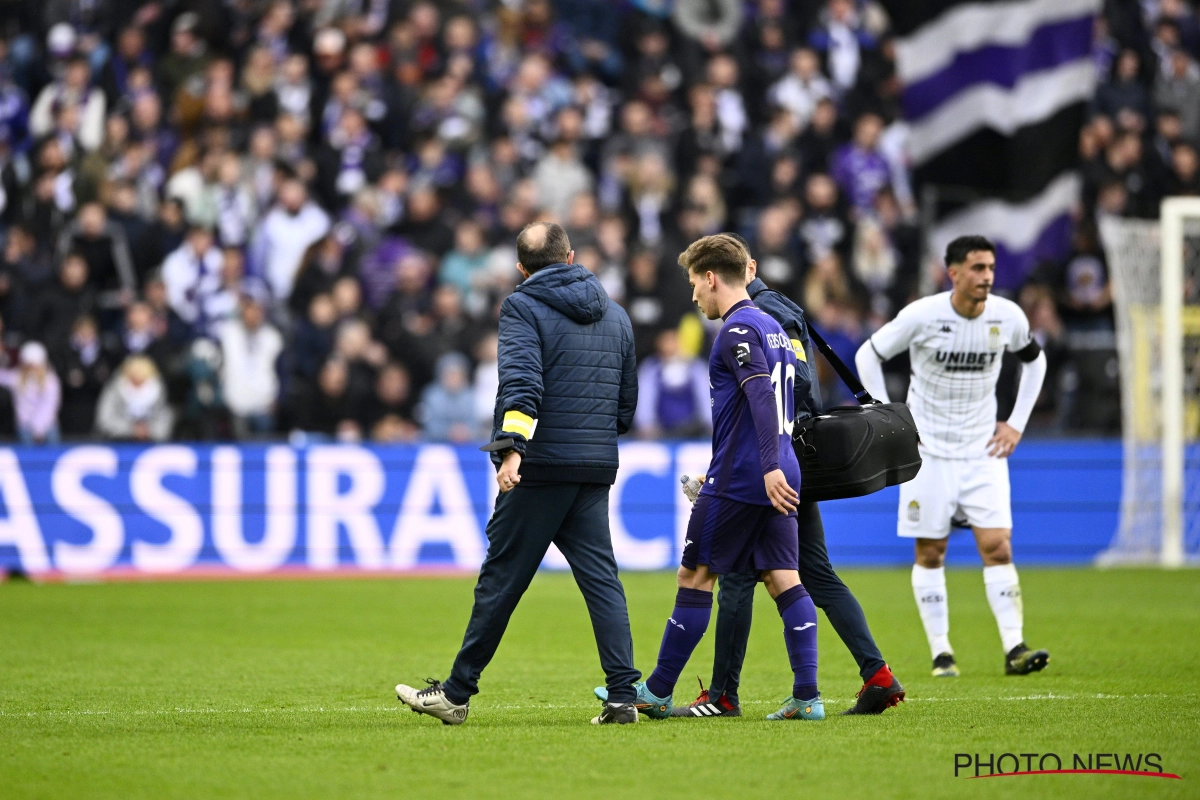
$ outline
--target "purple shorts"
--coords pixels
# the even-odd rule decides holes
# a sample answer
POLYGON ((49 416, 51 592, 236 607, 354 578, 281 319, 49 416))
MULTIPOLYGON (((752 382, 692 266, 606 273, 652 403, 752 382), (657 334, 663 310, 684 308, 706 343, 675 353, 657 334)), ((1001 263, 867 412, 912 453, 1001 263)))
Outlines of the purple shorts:
POLYGON ((692 571, 702 563, 715 575, 771 570, 798 570, 798 540, 796 513, 782 515, 774 507, 748 504, 704 494, 694 504, 689 521, 681 564, 692 571))

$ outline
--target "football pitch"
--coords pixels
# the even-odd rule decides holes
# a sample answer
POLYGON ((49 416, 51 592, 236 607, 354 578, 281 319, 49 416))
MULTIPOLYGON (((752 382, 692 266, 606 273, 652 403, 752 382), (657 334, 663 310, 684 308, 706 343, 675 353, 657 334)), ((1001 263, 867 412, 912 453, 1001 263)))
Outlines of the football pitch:
MULTIPOLYGON (((898 797, 1200 797, 1200 572, 1049 570, 1026 568, 1021 571, 1029 644, 1052 650, 1052 663, 1043 674, 1005 678, 998 639, 978 569, 948 570, 952 633, 963 677, 934 680, 906 570, 848 571, 843 574, 862 602, 885 656, 908 690, 908 702, 880 717, 839 717, 861 685, 852 660, 821 615, 820 681, 831 717, 823 722, 768 722, 763 719, 790 690, 791 676, 774 607, 761 587, 743 682, 741 719, 643 721, 634 726, 591 726, 593 686, 603 683, 584 605, 569 574, 540 574, 520 606, 464 726, 451 727, 401 709, 391 687, 447 674, 469 614, 473 578, 286 580, 56 585, 0 583, 0 797, 769 797, 773 796, 898 797), (1055 753, 1069 770, 1074 755, 1116 754, 1118 758, 1158 753, 1163 770, 1183 779, 1097 774, 1034 775, 973 779, 974 763, 955 776, 956 753, 988 757, 1035 754, 1055 753)), ((625 574, 638 668, 650 671, 674 593, 673 574, 625 574)), ((709 680, 712 627, 676 690, 679 701, 693 699, 698 674, 709 680)))

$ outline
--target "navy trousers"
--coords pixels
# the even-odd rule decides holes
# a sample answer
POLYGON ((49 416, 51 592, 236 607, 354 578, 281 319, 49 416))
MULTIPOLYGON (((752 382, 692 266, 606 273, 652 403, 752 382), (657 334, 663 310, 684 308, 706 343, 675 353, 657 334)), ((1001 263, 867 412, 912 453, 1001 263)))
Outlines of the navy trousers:
POLYGON ((488 549, 475 590, 475 601, 462 646, 444 688, 452 702, 462 703, 478 692, 479 677, 494 656, 512 614, 553 541, 568 562, 588 607, 611 702, 631 702, 636 698, 632 685, 642 677, 633 666, 633 650, 626 600, 612 549, 608 517, 609 485, 578 483, 521 484, 497 498, 495 511, 487 527, 488 549))
MULTIPOLYGON (((797 514, 799 545, 799 569, 801 580, 817 607, 821 608, 857 663, 864 683, 885 663, 871 634, 860 604, 834 571, 828 557, 822 520, 817 503, 800 503, 797 514)), ((751 627, 755 587, 759 579, 758 573, 728 574, 720 578, 713 673, 709 691, 714 699, 723 692, 736 703, 741 671, 751 627)))

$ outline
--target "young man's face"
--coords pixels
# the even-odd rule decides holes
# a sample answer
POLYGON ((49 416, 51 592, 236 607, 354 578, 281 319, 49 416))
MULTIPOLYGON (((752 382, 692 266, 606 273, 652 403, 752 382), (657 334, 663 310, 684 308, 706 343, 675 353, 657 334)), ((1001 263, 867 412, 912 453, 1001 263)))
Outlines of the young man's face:
POLYGON ((720 313, 716 296, 716 288, 718 279, 715 273, 710 271, 703 273, 699 273, 689 270, 688 278, 693 290, 693 301, 704 315, 710 320, 714 320, 720 317, 720 313))
POLYGON ((948 271, 954 286, 955 293, 964 298, 979 301, 986 300, 994 283, 995 271, 995 256, 991 251, 970 251, 962 263, 950 265, 948 271))

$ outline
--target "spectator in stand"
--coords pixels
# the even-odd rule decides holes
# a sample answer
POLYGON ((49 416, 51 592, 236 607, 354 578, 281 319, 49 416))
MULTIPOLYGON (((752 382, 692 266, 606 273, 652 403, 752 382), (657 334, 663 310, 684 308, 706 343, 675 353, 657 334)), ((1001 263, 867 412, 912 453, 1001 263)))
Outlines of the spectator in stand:
POLYGON ((1196 146, 1188 142, 1178 142, 1172 149, 1171 173, 1167 182, 1167 193, 1171 195, 1190 196, 1200 196, 1200 160, 1196 146))
POLYGON ((475 400, 469 380, 469 361, 460 353, 452 352, 439 357, 436 368, 437 380, 424 390, 416 412, 426 438, 434 441, 466 442, 477 434, 475 400))
POLYGON ((854 87, 865 53, 876 46, 875 39, 863 26, 858 10, 853 0, 829 0, 822 14, 819 25, 814 29, 809 38, 809 45, 824 55, 827 70, 839 93, 845 93, 854 87))
POLYGON ((442 259, 439 271, 439 279, 442 283, 456 286, 463 297, 470 297, 477 289, 477 273, 487 266, 489 254, 485 246, 484 232, 481 226, 474 220, 464 220, 455 227, 455 247, 442 259))
POLYGON ((707 365, 700 358, 684 356, 680 351, 679 333, 673 329, 666 329, 657 334, 655 354, 644 360, 638 368, 639 399, 635 419, 635 427, 639 436, 645 438, 700 438, 710 433, 711 423, 707 365))
POLYGON ((1134 49, 1125 49, 1120 52, 1114 64, 1112 77, 1109 81, 1100 85, 1096 92, 1094 102, 1096 110, 1112 119, 1118 119, 1123 112, 1131 113, 1144 124, 1150 119, 1151 97, 1147 88, 1142 82, 1142 60, 1134 49))
POLYGON ((320 437, 352 442, 362 441, 362 419, 366 398, 351 391, 349 369, 344 362, 335 357, 330 359, 321 367, 316 384, 310 387, 301 386, 293 397, 289 413, 292 429, 320 437))
POLYGON ((315 384, 318 373, 332 351, 334 330, 337 319, 336 309, 329 294, 318 294, 313 297, 309 305, 307 316, 299 321, 295 328, 290 350, 293 374, 296 379, 310 385, 315 384))
POLYGON ((288 177, 280 186, 277 204, 263 218, 256 229, 251 246, 251 272, 262 276, 268 284, 276 301, 282 303, 288 301, 303 257, 309 246, 323 237, 330 228, 329 215, 310 200, 304 183, 296 177, 288 177))
POLYGON ((74 122, 66 132, 76 138, 84 149, 91 151, 99 147, 103 139, 106 102, 103 91, 93 86, 91 80, 91 69, 86 58, 74 55, 68 62, 60 79, 48 84, 38 96, 30 113, 29 122, 30 132, 36 139, 55 134, 56 116, 63 109, 69 108, 74 110, 74 122))
POLYGON ((204 313, 208 301, 221 289, 221 276, 224 260, 221 250, 217 247, 211 230, 204 226, 194 225, 189 230, 183 243, 165 259, 162 269, 162 276, 171 310, 185 323, 191 327, 193 335, 204 335, 207 331, 209 321, 204 313))
POLYGON ((101 394, 97 410, 96 430, 108 439, 145 442, 150 441, 165 441, 170 437, 174 420, 174 413, 168 404, 166 388, 152 360, 144 356, 136 355, 126 359, 116 374, 108 383, 101 394))
POLYGON ((412 396, 411 381, 407 370, 400 363, 390 362, 381 369, 376 380, 374 394, 369 403, 366 417, 371 440, 381 442, 413 441, 419 436, 420 430, 414 419, 416 404, 412 396))
POLYGON ((833 157, 832 175, 846 196, 856 214, 870 213, 873 209, 876 196, 883 189, 890 186, 891 173, 888 163, 878 150, 879 139, 883 129, 882 119, 873 113, 865 113, 855 123, 853 141, 837 151, 833 157))
POLYGON ((124 230, 120 225, 109 220, 104 206, 99 203, 86 203, 80 208, 77 218, 63 230, 58 243, 58 253, 60 258, 72 252, 80 253, 88 263, 90 284, 97 293, 98 298, 105 307, 126 306, 133 298, 137 288, 136 276, 124 230))
POLYGON ((111 352, 118 354, 118 361, 132 355, 143 355, 151 359, 161 374, 165 374, 169 370, 174 350, 166 334, 166 321, 157 316, 147 303, 138 302, 131 305, 126 312, 123 326, 114 334, 110 334, 116 341, 105 348, 111 352))
POLYGON ((809 125, 819 101, 832 97, 834 93, 832 85, 821 72, 819 57, 812 48, 798 48, 791 53, 788 74, 770 88, 768 96, 773 104, 791 113, 796 130, 802 131, 809 125))
POLYGON ((58 418, 62 396, 60 382, 49 361, 45 346, 35 341, 28 341, 21 347, 18 367, 14 369, 0 369, 0 385, 12 392, 17 437, 22 444, 56 444, 61 439, 58 418))
POLYGON ((60 266, 58 280, 46 286, 40 294, 25 324, 25 332, 30 335, 37 335, 52 348, 57 348, 69 338, 71 327, 80 316, 91 313, 96 309, 95 294, 88 284, 88 264, 80 254, 72 253, 65 258, 60 266))
POLYGON ((234 435, 240 439, 267 434, 274 430, 274 415, 279 393, 279 383, 276 363, 284 348, 284 340, 279 331, 266 320, 266 294, 247 291, 242 294, 239 317, 222 322, 216 332, 223 356, 221 385, 225 403, 230 412, 234 435))
POLYGON ((87 437, 93 432, 97 406, 101 392, 111 376, 118 360, 110 348, 105 347, 95 320, 90 316, 82 316, 75 322, 69 341, 53 358, 57 370, 62 377, 62 404, 59 413, 59 421, 62 435, 68 439, 87 437))
POLYGON ((497 332, 489 332, 477 343, 474 354, 476 363, 472 384, 475 397, 475 411, 479 435, 485 436, 490 433, 495 410, 495 401, 499 390, 498 351, 499 338, 497 332))
POLYGON ((1183 50, 1176 50, 1171 54, 1168 73, 1159 75, 1156 84, 1154 99, 1159 109, 1175 111, 1179 115, 1184 138, 1194 141, 1200 140, 1200 68, 1183 50))

